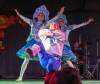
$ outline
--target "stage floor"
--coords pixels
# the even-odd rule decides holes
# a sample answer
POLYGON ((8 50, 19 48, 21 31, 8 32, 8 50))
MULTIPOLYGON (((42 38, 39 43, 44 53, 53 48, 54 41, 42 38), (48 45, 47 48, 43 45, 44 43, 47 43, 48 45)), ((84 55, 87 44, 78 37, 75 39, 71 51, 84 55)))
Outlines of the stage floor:
MULTIPOLYGON (((22 82, 17 82, 14 80, 0 80, 0 84, 44 84, 43 81, 44 80, 25 80, 22 82)), ((89 80, 84 80, 83 79, 82 84, 100 84, 100 81, 95 80, 97 81, 89 80)))
POLYGON ((14 80, 0 80, 0 84, 44 84, 43 81, 44 80, 25 80, 21 82, 17 82, 14 80))

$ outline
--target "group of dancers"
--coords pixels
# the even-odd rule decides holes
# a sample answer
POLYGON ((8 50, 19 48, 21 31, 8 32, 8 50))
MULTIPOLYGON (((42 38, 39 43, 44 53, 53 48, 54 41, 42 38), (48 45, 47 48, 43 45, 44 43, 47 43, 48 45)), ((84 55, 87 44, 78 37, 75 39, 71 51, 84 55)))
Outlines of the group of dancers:
POLYGON ((61 71, 62 69, 62 62, 66 63, 68 67, 75 68, 73 62, 77 62, 77 56, 72 52, 70 44, 68 40, 69 33, 73 30, 79 28, 88 24, 92 22, 94 20, 91 18, 87 21, 77 25, 76 24, 70 25, 68 25, 68 22, 65 14, 63 14, 64 12, 64 7, 61 7, 60 11, 59 11, 55 17, 49 20, 49 12, 45 5, 41 5, 40 7, 36 8, 35 13, 34 11, 33 18, 31 19, 27 18, 22 15, 15 9, 16 14, 26 23, 30 26, 31 30, 29 35, 26 41, 28 42, 20 49, 18 51, 16 54, 21 58, 24 58, 24 60, 22 64, 19 76, 17 80, 15 81, 21 81, 23 80, 23 76, 27 67, 28 64, 30 60, 34 60, 33 61, 38 59, 38 62, 39 60, 41 66, 48 72, 48 74, 52 72, 61 71))

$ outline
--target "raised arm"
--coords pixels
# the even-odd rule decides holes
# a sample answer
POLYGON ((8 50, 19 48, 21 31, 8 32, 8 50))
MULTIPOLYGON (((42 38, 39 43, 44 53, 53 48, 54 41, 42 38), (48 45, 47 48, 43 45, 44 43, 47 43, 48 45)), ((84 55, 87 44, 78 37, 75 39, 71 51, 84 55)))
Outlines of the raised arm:
POLYGON ((93 18, 90 18, 89 20, 80 24, 76 25, 73 26, 73 29, 76 29, 89 24, 90 23, 94 21, 93 18))
POLYGON ((62 7, 61 8, 59 12, 58 12, 56 16, 47 22, 47 26, 49 26, 50 23, 56 20, 63 14, 64 10, 64 6, 62 7))
POLYGON ((30 25, 31 21, 32 20, 28 18, 23 16, 24 15, 21 15, 16 9, 14 10, 19 17, 25 22, 30 25))

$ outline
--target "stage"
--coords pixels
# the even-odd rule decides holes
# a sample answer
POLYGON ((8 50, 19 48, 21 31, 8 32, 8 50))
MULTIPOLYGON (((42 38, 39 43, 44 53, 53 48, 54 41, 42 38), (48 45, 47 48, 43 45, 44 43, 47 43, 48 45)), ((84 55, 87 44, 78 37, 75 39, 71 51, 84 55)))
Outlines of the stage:
MULTIPOLYGON (((17 82, 14 80, 0 80, 0 84, 44 84, 43 81, 44 80, 25 80, 21 82, 17 82)), ((84 80, 83 79, 82 84, 100 84, 100 81, 96 80, 84 80)))
POLYGON ((21 82, 17 82, 14 80, 0 80, 0 84, 44 84, 43 81, 44 80, 25 80, 21 82))

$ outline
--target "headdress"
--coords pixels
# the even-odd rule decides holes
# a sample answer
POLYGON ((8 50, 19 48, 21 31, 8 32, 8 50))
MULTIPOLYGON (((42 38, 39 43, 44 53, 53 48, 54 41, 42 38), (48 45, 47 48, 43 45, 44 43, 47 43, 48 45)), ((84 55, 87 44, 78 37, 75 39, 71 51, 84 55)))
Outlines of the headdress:
POLYGON ((56 20, 59 21, 59 19, 63 19, 64 20, 64 24, 68 24, 68 22, 66 16, 64 14, 62 15, 56 20))
POLYGON ((33 19, 37 17, 39 14, 39 13, 43 13, 45 16, 45 21, 48 21, 49 19, 49 12, 46 7, 47 6, 43 5, 37 8, 36 9, 34 14, 33 15, 33 19))

